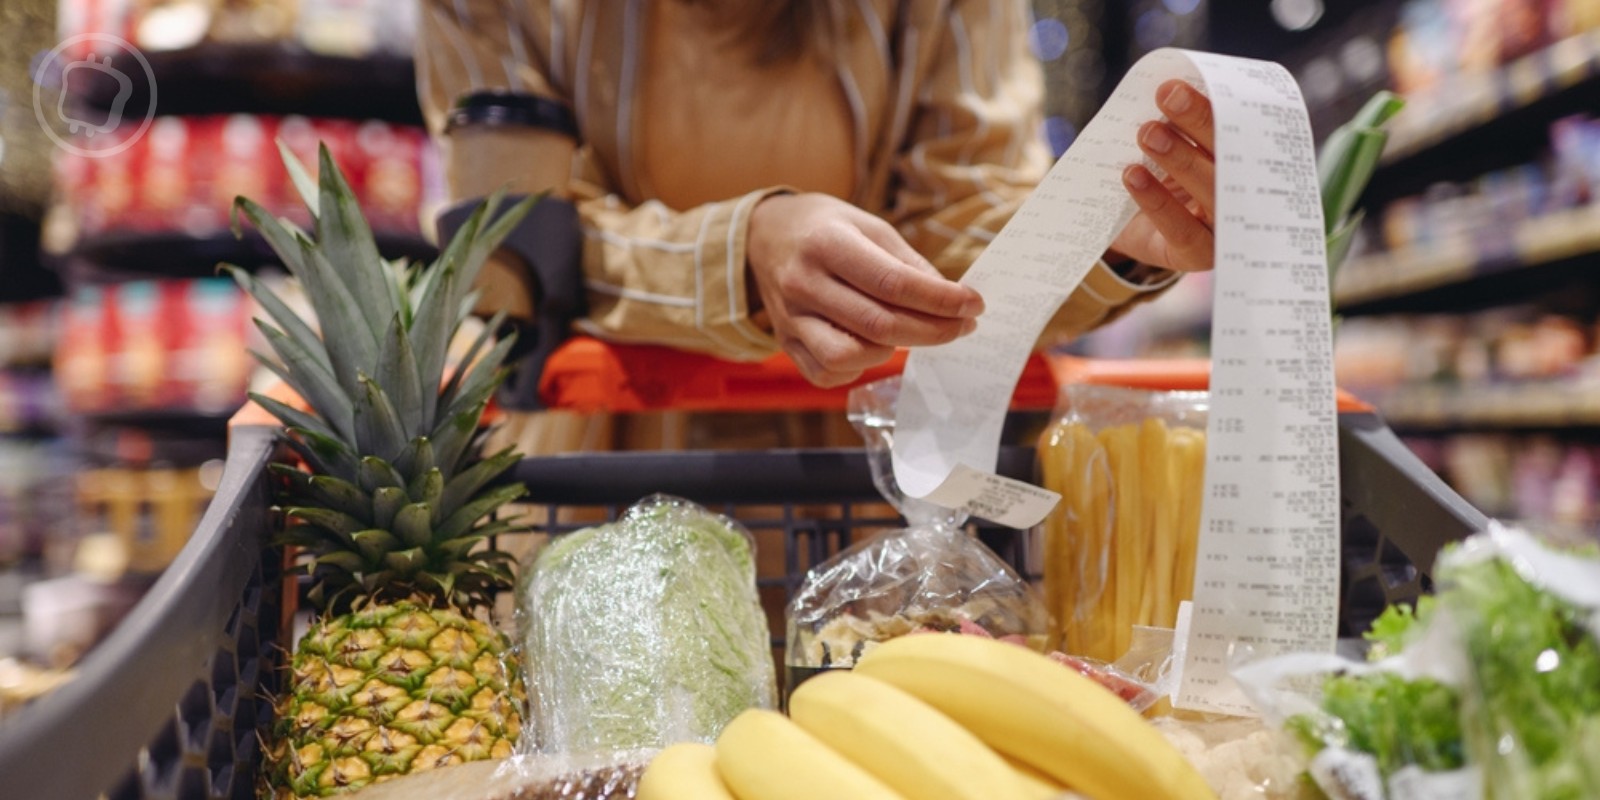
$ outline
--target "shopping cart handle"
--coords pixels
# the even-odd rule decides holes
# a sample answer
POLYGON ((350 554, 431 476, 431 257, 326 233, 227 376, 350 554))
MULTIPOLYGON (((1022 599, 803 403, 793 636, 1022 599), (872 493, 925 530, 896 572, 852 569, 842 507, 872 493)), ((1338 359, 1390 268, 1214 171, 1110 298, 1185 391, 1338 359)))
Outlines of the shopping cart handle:
MULTIPOLYGON (((568 340, 546 361, 539 388, 547 407, 588 413, 603 412, 626 413, 647 411, 730 412, 845 411, 850 386, 823 388, 812 385, 786 355, 780 354, 758 362, 729 362, 707 355, 658 346, 611 343, 580 336, 568 340)), ((1043 357, 1036 353, 1026 364, 1013 397, 1013 409, 1048 410, 1054 407, 1058 390, 1043 357)), ((902 373, 908 351, 900 350, 884 363, 864 371, 854 386, 902 373)))

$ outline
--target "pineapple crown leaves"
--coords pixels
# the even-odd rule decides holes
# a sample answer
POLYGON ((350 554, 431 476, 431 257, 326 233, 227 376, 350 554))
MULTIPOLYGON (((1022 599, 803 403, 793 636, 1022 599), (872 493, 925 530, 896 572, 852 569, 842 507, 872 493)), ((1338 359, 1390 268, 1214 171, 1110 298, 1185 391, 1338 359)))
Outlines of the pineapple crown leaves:
POLYGON ((320 149, 317 179, 280 143, 291 181, 309 210, 314 224, 311 236, 243 196, 234 202, 236 235, 241 216, 256 228, 304 289, 321 328, 320 335, 268 286, 240 268, 225 267, 267 317, 255 320, 272 354, 253 354, 308 403, 308 412, 258 394, 251 398, 286 426, 288 444, 311 469, 311 475, 280 464, 281 505, 291 523, 280 539, 303 547, 312 556, 313 600, 329 609, 367 598, 421 596, 464 607, 479 605, 511 582, 510 557, 480 545, 512 525, 482 520, 523 493, 521 484, 494 485, 518 458, 512 450, 479 459, 478 426, 489 400, 506 375, 503 365, 514 339, 493 340, 503 317, 489 321, 447 377, 447 349, 477 300, 471 288, 486 259, 539 199, 529 197, 496 217, 504 196, 498 192, 478 207, 432 265, 420 268, 383 260, 350 188, 325 146, 320 149))

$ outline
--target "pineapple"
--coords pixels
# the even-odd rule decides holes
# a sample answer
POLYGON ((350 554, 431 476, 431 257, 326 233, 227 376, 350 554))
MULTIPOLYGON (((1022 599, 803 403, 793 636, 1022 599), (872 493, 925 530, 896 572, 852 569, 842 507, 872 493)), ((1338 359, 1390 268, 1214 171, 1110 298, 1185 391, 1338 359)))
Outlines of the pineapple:
POLYGON ((317 181, 285 150, 290 176, 314 216, 315 241, 244 197, 234 205, 263 235, 305 289, 321 327, 320 336, 267 287, 239 269, 230 272, 272 320, 256 320, 277 359, 256 356, 305 399, 309 412, 260 396, 252 397, 285 424, 288 444, 311 470, 275 465, 286 528, 282 538, 306 554, 313 584, 309 597, 318 615, 291 658, 287 684, 277 700, 277 725, 268 748, 267 793, 276 799, 324 797, 413 772, 455 763, 508 756, 518 738, 525 696, 507 637, 480 618, 495 591, 510 586, 512 557, 489 546, 489 537, 511 529, 511 523, 485 519, 524 492, 522 485, 491 485, 518 457, 508 450, 483 459, 477 428, 512 341, 489 344, 499 320, 491 321, 445 381, 447 347, 474 303, 469 290, 485 258, 529 209, 529 199, 490 224, 499 196, 479 209, 431 267, 420 271, 381 259, 352 193, 324 147, 317 181))

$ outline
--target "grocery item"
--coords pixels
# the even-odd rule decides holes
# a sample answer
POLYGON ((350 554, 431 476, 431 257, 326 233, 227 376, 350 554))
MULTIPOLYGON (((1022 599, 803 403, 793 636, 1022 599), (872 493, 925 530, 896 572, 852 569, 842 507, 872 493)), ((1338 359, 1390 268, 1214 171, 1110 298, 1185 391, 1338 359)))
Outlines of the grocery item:
POLYGON ((295 186, 315 215, 315 241, 289 229, 257 203, 240 198, 237 210, 263 234, 307 292, 323 332, 319 336, 270 289, 241 269, 231 273, 267 313, 258 324, 277 358, 260 357, 307 405, 306 410, 261 394, 252 398, 286 425, 286 443, 310 470, 274 464, 279 504, 288 523, 282 541, 295 546, 313 580, 309 598, 318 614, 289 660, 265 773, 275 798, 322 797, 438 766, 510 755, 520 732, 524 703, 519 674, 508 637, 477 616, 497 590, 511 585, 510 556, 493 549, 488 537, 513 528, 513 522, 483 519, 526 491, 520 484, 491 485, 518 457, 508 450, 483 459, 474 442, 479 423, 513 339, 489 347, 486 333, 468 358, 446 375, 446 350, 482 261, 531 206, 528 200, 495 219, 498 196, 479 208, 433 266, 421 271, 382 261, 354 198, 328 151, 323 149, 315 182, 287 151, 284 157, 295 186))
POLYGON ((81 413, 121 413, 141 411, 227 413, 244 403, 252 364, 245 348, 253 308, 246 295, 225 278, 192 280, 133 281, 106 287, 81 287, 73 293, 55 360, 62 397, 68 409, 81 413))
POLYGON ((896 686, 928 704, 966 728, 995 750, 1029 765, 1094 800, 1119 800, 1123 798, 1211 798, 1215 796, 1197 772, 1148 722, 1109 691, 1041 655, 1009 644, 977 636, 906 636, 883 644, 861 659, 854 671, 896 686))
POLYGON ((56 168, 61 189, 63 218, 78 237, 131 237, 177 233, 193 237, 226 236, 232 198, 245 195, 281 217, 303 226, 311 220, 288 185, 287 175, 274 159, 274 142, 284 143, 304 160, 314 159, 317 147, 325 145, 334 153, 371 227, 380 234, 416 237, 422 234, 420 209, 440 201, 438 168, 427 133, 421 129, 381 122, 267 115, 233 114, 155 117, 148 135, 131 139, 127 150, 97 158, 63 152, 56 168))
POLYGON ((1022 800, 1027 797, 1027 785, 1000 756, 967 730, 926 703, 889 684, 858 673, 835 671, 814 677, 795 690, 788 703, 789 716, 796 724, 906 797, 933 800, 1022 800))
POLYGON ((1036 592, 1008 565, 963 528, 965 515, 903 496, 895 484, 889 455, 899 378, 891 378, 852 390, 849 400, 851 420, 866 441, 875 483, 882 494, 910 522, 908 528, 881 533, 850 547, 811 569, 787 607, 787 688, 791 689, 819 671, 850 667, 880 643, 918 631, 965 632, 997 637, 1015 637, 1042 648, 1050 620, 1036 592))
POLYGON ((1325 800, 1315 786, 1304 778, 1305 759, 1301 745, 1290 735, 1257 718, 1192 715, 1172 715, 1153 718, 1151 723, 1190 762, 1222 800, 1325 800))
POLYGON ((533 714, 529 747, 543 753, 589 753, 665 746, 682 741, 712 742, 730 720, 749 708, 771 708, 775 704, 776 680, 765 617, 756 594, 752 536, 736 522, 681 499, 659 496, 645 499, 613 522, 558 537, 542 550, 525 574, 519 597, 533 714))
POLYGON ((639 758, 590 760, 515 755, 505 760, 472 762, 417 773, 369 786, 348 796, 349 800, 636 800, 643 765, 639 758))
POLYGON ((707 800, 735 800, 717 770, 715 762, 715 747, 701 742, 682 742, 668 747, 653 758, 640 780, 638 788, 638 800, 686 800, 692 798, 707 800))
POLYGON ((1038 453, 1042 484, 1063 495, 1060 505, 1043 524, 1044 582, 1046 603, 1059 627, 1055 639, 1065 652, 1104 661, 1117 660, 1129 647, 1135 626, 1174 627, 1179 604, 1192 598, 1205 465, 1206 395, 1192 392, 1154 392, 1110 386, 1076 384, 1063 390, 1068 411, 1042 435, 1038 453))
POLYGON ((1314 756, 1308 771, 1329 793, 1338 793, 1358 784, 1374 788, 1368 797, 1407 798, 1419 791, 1492 800, 1519 798, 1585 798, 1600 795, 1600 628, 1600 558, 1592 544, 1578 552, 1548 546, 1526 532, 1493 524, 1488 530, 1444 549, 1436 564, 1437 593, 1413 607, 1394 606, 1375 622, 1366 637, 1372 646, 1366 663, 1310 654, 1281 656, 1243 665, 1235 674, 1267 716, 1298 736, 1314 756), (1321 689, 1307 698, 1306 686, 1321 689))
POLYGON ((783 715, 773 711, 754 709, 740 714, 723 731, 716 741, 716 764, 720 775, 739 800, 813 800, 817 798, 850 798, 857 800, 909 800, 835 750, 827 746, 783 715))

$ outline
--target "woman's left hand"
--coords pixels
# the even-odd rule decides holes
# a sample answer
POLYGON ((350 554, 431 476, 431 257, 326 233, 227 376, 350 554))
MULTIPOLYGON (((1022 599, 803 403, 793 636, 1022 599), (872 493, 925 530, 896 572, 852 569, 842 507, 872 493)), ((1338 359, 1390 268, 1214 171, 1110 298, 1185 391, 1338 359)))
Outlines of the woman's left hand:
POLYGON ((1155 98, 1169 121, 1149 121, 1140 127, 1137 140, 1142 151, 1168 174, 1162 181, 1143 165, 1129 165, 1122 174, 1124 186, 1141 209, 1113 242, 1107 261, 1123 258, 1182 272, 1202 271, 1212 269, 1214 242, 1212 228, 1215 211, 1215 174, 1213 118, 1210 101, 1194 88, 1181 80, 1170 80, 1159 87, 1155 98))

